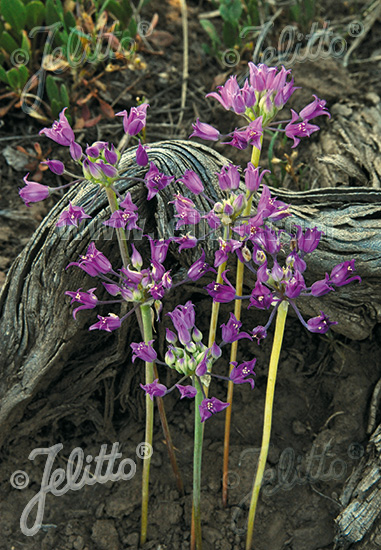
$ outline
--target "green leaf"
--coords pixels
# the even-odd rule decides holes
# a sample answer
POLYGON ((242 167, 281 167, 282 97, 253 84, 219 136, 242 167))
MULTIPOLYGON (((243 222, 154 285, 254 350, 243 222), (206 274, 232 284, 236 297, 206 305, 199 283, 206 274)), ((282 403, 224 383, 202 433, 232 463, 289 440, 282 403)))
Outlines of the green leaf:
POLYGON ((52 112, 52 118, 56 120, 59 116, 59 114, 63 107, 61 103, 55 99, 54 99, 52 100, 51 100, 50 104, 52 112))
POLYGON ((26 59, 28 59, 28 61, 31 54, 31 51, 30 42, 25 32, 24 34, 23 32, 22 37, 21 48, 25 53, 26 59))
POLYGON ((29 78, 29 72, 26 66, 24 65, 19 65, 18 68, 19 74, 19 78, 20 88, 23 89, 29 78))
POLYGON ((225 21, 223 27, 223 39, 225 44, 228 48, 232 48, 238 43, 239 39, 239 33, 238 26, 229 21, 225 21))
POLYGON ((25 27, 26 19, 26 9, 23 3, 19 0, 1 0, 0 9, 2 15, 6 22, 10 24, 13 30, 19 32, 25 27))
POLYGON ((41 26, 44 20, 45 14, 45 6, 41 1, 37 0, 33 0, 26 5, 26 28, 31 29, 35 27, 41 26))
POLYGON ((5 30, 0 37, 0 47, 4 48, 4 49, 10 56, 15 50, 19 49, 19 44, 17 44, 13 37, 6 31, 5 30))
POLYGON ((62 84, 60 88, 60 91, 61 103, 63 106, 64 107, 69 107, 70 103, 70 100, 68 91, 65 85, 66 84, 62 84))
POLYGON ((219 45, 220 43, 220 39, 218 35, 215 27, 211 21, 207 19, 200 19, 200 23, 203 29, 205 30, 212 42, 214 47, 219 45))
POLYGON ((127 31, 130 37, 135 38, 137 34, 137 24, 135 18, 132 18, 128 26, 127 31))
POLYGON ((52 104, 53 100, 60 102, 60 94, 58 86, 55 79, 52 75, 48 75, 46 79, 46 83, 45 86, 48 97, 51 104, 52 104))
POLYGON ((7 74, 5 70, 1 65, 0 67, 0 81, 1 81, 6 84, 10 83, 8 81, 8 79, 7 74))
POLYGON ((20 84, 19 73, 17 69, 13 68, 8 71, 7 72, 8 82, 12 89, 16 91, 20 89, 20 84))
POLYGON ((73 29, 75 29, 77 24, 74 15, 69 11, 65 13, 64 18, 64 22, 67 30, 70 31, 73 29))
POLYGON ((238 22, 241 16, 243 10, 241 0, 221 0, 220 9, 219 7, 220 14, 224 21, 230 23, 235 26, 238 26, 238 22))
POLYGON ((115 0, 109 0, 107 6, 107 10, 118 19, 125 29, 126 28, 130 20, 132 13, 132 9, 129 1, 121 0, 123 1, 118 2, 115 0))
POLYGON ((53 0, 46 0, 45 9, 45 17, 46 25, 49 26, 60 21, 62 21, 54 3, 53 0))

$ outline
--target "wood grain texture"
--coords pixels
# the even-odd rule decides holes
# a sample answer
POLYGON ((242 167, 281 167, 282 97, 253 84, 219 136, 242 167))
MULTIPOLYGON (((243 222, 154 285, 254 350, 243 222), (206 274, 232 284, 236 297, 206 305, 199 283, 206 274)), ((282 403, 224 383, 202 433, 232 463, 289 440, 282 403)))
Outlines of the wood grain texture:
MULTIPOLYGON (((79 269, 66 267, 70 261, 76 261, 80 254, 84 254, 91 239, 95 240, 96 246, 109 257, 116 268, 120 265, 117 248, 112 241, 112 232, 102 224, 110 215, 104 192, 94 198, 97 188, 89 184, 71 188, 43 221, 24 250, 12 265, 0 297, 0 357, 1 364, 0 387, 0 444, 18 422, 17 434, 21 435, 59 416, 81 414, 86 407, 91 409, 90 396, 100 382, 112 377, 113 369, 130 360, 128 343, 136 336, 136 323, 125 323, 119 334, 88 333, 89 319, 94 319, 94 311, 82 311, 74 323, 65 290, 96 286, 96 282, 79 269), (70 200, 73 204, 83 206, 93 217, 77 229, 56 228, 57 219, 70 200), (37 394, 42 396, 32 414, 24 409, 37 394)), ((323 189, 304 192, 276 191, 278 197, 292 204, 292 217, 285 220, 284 226, 287 230, 294 223, 312 227, 316 225, 325 231, 319 251, 311 256, 307 276, 311 281, 322 278, 335 264, 354 257, 363 282, 351 284, 320 300, 300 302, 300 308, 305 316, 316 315, 321 308, 339 323, 337 330, 351 338, 362 339, 367 337, 381 317, 381 288, 379 284, 381 272, 381 190, 360 188, 323 189)), ((220 195, 215 174, 228 160, 207 147, 186 141, 169 141, 151 145, 149 155, 162 172, 178 177, 187 169, 193 169, 200 175, 211 197, 216 200, 220 195)), ((164 190, 158 197, 147 203, 145 186, 137 180, 130 189, 134 200, 142 210, 139 220, 145 220, 144 233, 165 237, 174 225, 172 193, 183 188, 178 183, 164 190)), ((146 171, 134 164, 134 150, 129 150, 123 156, 123 166, 128 176, 142 177, 146 171)), ((171 256, 178 266, 191 262, 199 252, 171 256)), ((208 238, 203 245, 210 258, 216 242, 208 238)), ((122 180, 117 187, 122 194, 130 184, 122 180)), ((210 208, 204 198, 197 204, 206 211, 210 208)))

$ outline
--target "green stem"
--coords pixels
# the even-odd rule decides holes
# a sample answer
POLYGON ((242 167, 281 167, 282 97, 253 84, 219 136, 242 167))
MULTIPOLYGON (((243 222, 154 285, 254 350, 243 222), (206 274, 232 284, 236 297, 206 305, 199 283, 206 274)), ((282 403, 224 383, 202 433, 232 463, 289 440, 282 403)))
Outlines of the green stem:
POLYGON ((201 418, 199 410, 199 406, 203 399, 203 393, 199 382, 197 379, 196 382, 197 394, 195 398, 195 413, 194 436, 194 452, 193 475, 193 496, 192 519, 192 525, 191 550, 201 550, 202 546, 201 523, 200 500, 201 502, 201 474, 202 450, 204 426, 201 422, 201 418))
MULTIPOLYGON (((223 463, 222 490, 222 496, 223 506, 227 507, 228 497, 228 480, 229 458, 230 436, 231 426, 232 408, 234 389, 234 383, 230 380, 228 384, 227 401, 231 405, 226 409, 225 418, 225 429, 224 440, 223 463)), ((236 285, 236 295, 242 296, 244 269, 244 264, 239 260, 237 260, 236 285)), ((251 161, 254 166, 258 168, 260 154, 261 150, 253 147, 251 161)), ((234 341, 231 346, 230 363, 237 361, 238 341, 234 341)), ((235 300, 234 314, 238 322, 241 316, 242 300, 235 300)), ((241 216, 246 217, 250 216, 252 205, 252 195, 247 199, 247 204, 241 216)), ((230 364, 229 371, 230 375, 234 365, 230 364)))
MULTIPOLYGON (((147 534, 148 516, 149 484, 149 477, 151 457, 144 459, 143 467, 142 486, 142 498, 141 521, 141 529, 140 544, 143 545, 146 541, 147 534)), ((154 406, 153 401, 146 393, 146 415, 145 438, 145 443, 152 447, 153 433, 153 426, 154 406)), ((152 331, 151 310, 150 306, 142 305, 140 309, 142 319, 145 344, 152 339, 152 331)), ((154 379, 154 368, 153 363, 146 362, 145 367, 145 380, 146 384, 152 383, 154 379)))
POLYGON ((276 379, 280 353, 282 344, 288 307, 288 301, 283 301, 278 307, 277 315, 274 338, 270 361, 266 394, 263 432, 261 449, 251 499, 248 520, 248 529, 246 541, 246 550, 250 550, 252 546, 253 529, 258 498, 267 459, 269 447, 271 431, 273 405, 276 379))
MULTIPOLYGON (((156 397, 159 413, 164 436, 166 440, 170 461, 176 480, 177 488, 182 495, 184 491, 181 475, 179 471, 167 420, 163 401, 161 397, 156 397)), ((122 228, 117 228, 117 235, 119 248, 124 268, 130 263, 125 232, 122 228)), ((117 198, 115 192, 110 188, 105 188, 111 211, 112 213, 119 209, 117 198)), ((136 315, 142 336, 144 339, 144 330, 141 311, 137 308, 136 315)), ((154 366, 155 373, 155 377, 158 378, 156 366, 154 366)))
MULTIPOLYGON (((127 246, 127 242, 125 232, 123 228, 116 228, 116 232, 120 251, 122 259, 123 266, 126 267, 128 266, 130 260, 127 246)), ((117 198, 115 192, 109 187, 105 187, 106 192, 111 211, 113 213, 119 209, 117 198)))

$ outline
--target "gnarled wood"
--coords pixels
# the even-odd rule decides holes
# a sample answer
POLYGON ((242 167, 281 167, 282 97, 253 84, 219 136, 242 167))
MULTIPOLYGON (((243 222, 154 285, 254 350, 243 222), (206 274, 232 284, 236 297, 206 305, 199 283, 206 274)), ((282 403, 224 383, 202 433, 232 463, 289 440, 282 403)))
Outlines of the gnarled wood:
MULTIPOLYGON (((13 264, 0 297, 1 368, 0 381, 0 444, 18 422, 18 436, 68 414, 81 417, 89 410, 97 422, 97 415, 90 397, 100 383, 108 384, 115 374, 115 368, 130 361, 129 343, 137 336, 136 322, 125 323, 122 330, 113 335, 87 332, 89 318, 94 319, 94 312, 81 312, 78 322, 73 321, 65 290, 75 290, 80 287, 89 288, 89 276, 75 268, 65 269, 67 264, 85 252, 91 238, 118 268, 120 264, 117 248, 111 239, 112 234, 102 223, 110 214, 103 192, 94 201, 95 187, 89 183, 86 187, 73 187, 54 208, 38 228, 28 245, 13 264), (58 229, 55 225, 60 213, 70 201, 85 208, 94 217, 78 230, 58 229), (33 398, 32 410, 26 408, 33 398)), ((349 188, 316 190, 299 193, 288 191, 276 191, 277 196, 292 204, 293 217, 284 221, 286 229, 293 223, 321 227, 325 232, 319 251, 311 255, 307 274, 312 280, 323 277, 335 264, 354 257, 363 283, 350 285, 329 296, 329 300, 301 301, 300 308, 305 315, 315 314, 322 308, 339 323, 337 330, 355 339, 366 338, 381 317, 381 289, 378 283, 381 273, 381 244, 380 240, 381 192, 375 189, 349 188)), ((169 141, 151 145, 150 158, 164 172, 178 177, 187 169, 193 169, 201 176, 210 196, 216 200, 220 195, 215 174, 228 160, 207 147, 193 143, 169 141)), ((138 180, 130 189, 134 200, 140 207, 140 221, 145 220, 144 232, 166 237, 174 222, 171 202, 173 190, 183 190, 179 183, 171 186, 147 204, 145 186, 138 180)), ((127 151, 123 158, 123 167, 129 176, 142 177, 145 171, 134 163, 134 151, 127 151)), ((184 252, 173 262, 189 263, 199 252, 184 252)), ((210 257, 216 242, 207 238, 203 245, 210 257)), ((124 374, 122 386, 125 390, 131 383, 131 369, 124 374)), ((199 207, 206 211, 210 208, 205 199, 199 198, 199 207)), ((122 180, 117 186, 122 194, 129 184, 122 180)))

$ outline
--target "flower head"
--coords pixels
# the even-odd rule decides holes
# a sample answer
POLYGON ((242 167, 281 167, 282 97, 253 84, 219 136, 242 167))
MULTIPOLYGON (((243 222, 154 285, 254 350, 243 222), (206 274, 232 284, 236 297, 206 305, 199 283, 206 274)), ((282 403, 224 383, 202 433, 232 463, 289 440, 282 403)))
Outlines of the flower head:
POLYGON ((155 164, 151 161, 149 170, 146 174, 144 178, 145 182, 148 192, 147 200, 151 200, 157 193, 163 189, 168 185, 174 180, 174 176, 167 176, 159 171, 155 164))
POLYGON ((236 384, 241 384, 246 382, 250 383, 253 390, 254 388, 254 380, 251 378, 247 378, 251 375, 255 375, 254 370, 253 370, 256 362, 256 358, 251 361, 245 362, 239 365, 235 361, 230 363, 233 365, 233 369, 232 369, 229 377, 232 382, 236 384))
POLYGON ((208 399, 204 399, 200 405, 199 404, 199 409, 201 418, 201 422, 203 422, 209 418, 213 415, 223 410, 228 407, 231 403, 225 403, 214 397, 208 399))
POLYGON ((307 321, 307 327, 310 332, 324 334, 329 330, 330 326, 337 324, 337 322, 333 322, 329 320, 328 316, 325 315, 324 312, 320 311, 320 315, 316 317, 312 318, 307 321))
POLYGON ((86 292, 81 292, 81 287, 75 292, 71 291, 67 291, 64 293, 72 298, 70 304, 77 302, 81 303, 82 305, 78 307, 73 310, 73 316, 76 320, 76 315, 78 311, 85 309, 91 309, 95 308, 98 303, 98 300, 94 293, 97 288, 93 288, 86 292))
POLYGON ((180 399, 187 398, 193 398, 195 397, 197 393, 197 389, 189 384, 185 386, 178 384, 175 385, 179 391, 181 395, 180 399))
POLYGON ((71 225, 78 227, 78 225, 82 220, 91 218, 91 216, 86 214, 83 208, 78 206, 72 205, 70 200, 68 209, 62 212, 56 225, 58 227, 64 226, 71 225))
POLYGON ((200 178, 193 170, 186 170, 183 176, 178 181, 182 182, 186 187, 188 189, 193 193, 197 195, 204 191, 204 187, 200 178))
POLYGON ((49 138, 61 145, 65 146, 69 146, 75 140, 75 136, 73 131, 66 117, 65 112, 67 108, 66 106, 61 112, 59 116, 59 121, 55 121, 50 129, 48 128, 43 128, 39 133, 40 135, 45 134, 49 138))
POLYGON ((107 273, 112 270, 112 266, 108 259, 99 251, 96 249, 95 245, 92 241, 89 246, 85 255, 80 256, 80 262, 72 262, 68 264, 67 268, 73 265, 78 266, 91 276, 96 276, 100 273, 107 273))
POLYGON ((27 206, 29 207, 31 202, 38 202, 43 200, 49 196, 50 192, 50 187, 40 184, 36 182, 28 181, 27 178, 29 176, 29 172, 23 179, 26 185, 27 186, 19 190, 19 195, 27 206))
POLYGON ((330 283, 331 283, 338 287, 343 286, 355 280, 361 281, 361 276, 352 276, 355 271, 355 261, 353 258, 352 260, 346 261, 335 266, 332 270, 330 276, 330 283))
POLYGON ((104 317, 99 315, 97 316, 99 320, 98 322, 90 326, 88 330, 104 330, 108 332, 111 332, 121 327, 121 319, 115 314, 111 313, 106 317, 104 317))
POLYGON ((226 270, 222 274, 223 279, 228 285, 224 285, 219 283, 212 283, 208 284, 205 288, 210 296, 212 297, 215 302, 222 303, 227 303, 235 299, 236 294, 236 290, 226 277, 226 270))
POLYGON ((196 123, 192 124, 193 129, 193 133, 188 137, 197 137, 205 140, 216 141, 220 138, 220 132, 215 128, 209 124, 200 122, 198 117, 196 123))
POLYGON ((230 319, 226 324, 222 324, 220 328, 222 329, 222 340, 227 343, 231 343, 240 339, 245 338, 251 339, 251 337, 248 333, 244 332, 239 332, 243 322, 237 320, 237 319, 233 313, 230 313, 230 319))
POLYGON ((285 128, 285 132, 286 136, 293 139, 294 141, 292 148, 295 148, 299 143, 301 137, 310 137, 312 133, 316 132, 320 129, 319 126, 311 124, 306 120, 299 121, 300 117, 292 108, 291 110, 292 116, 292 120, 287 124, 285 128))
POLYGON ((157 355, 155 351, 152 346, 154 340, 150 340, 149 342, 131 343, 130 346, 133 350, 132 361, 133 362, 138 358, 150 363, 157 359, 157 355))
POLYGON ((146 124, 146 119, 147 109, 149 106, 146 102, 136 107, 132 107, 129 113, 125 110, 118 113, 114 116, 123 116, 123 125, 125 133, 131 136, 135 136, 143 129, 146 124))
POLYGON ((154 382, 145 385, 141 384, 140 383, 140 387, 147 393, 152 401, 154 396, 161 397, 165 395, 167 391, 167 388, 156 379, 154 382))

